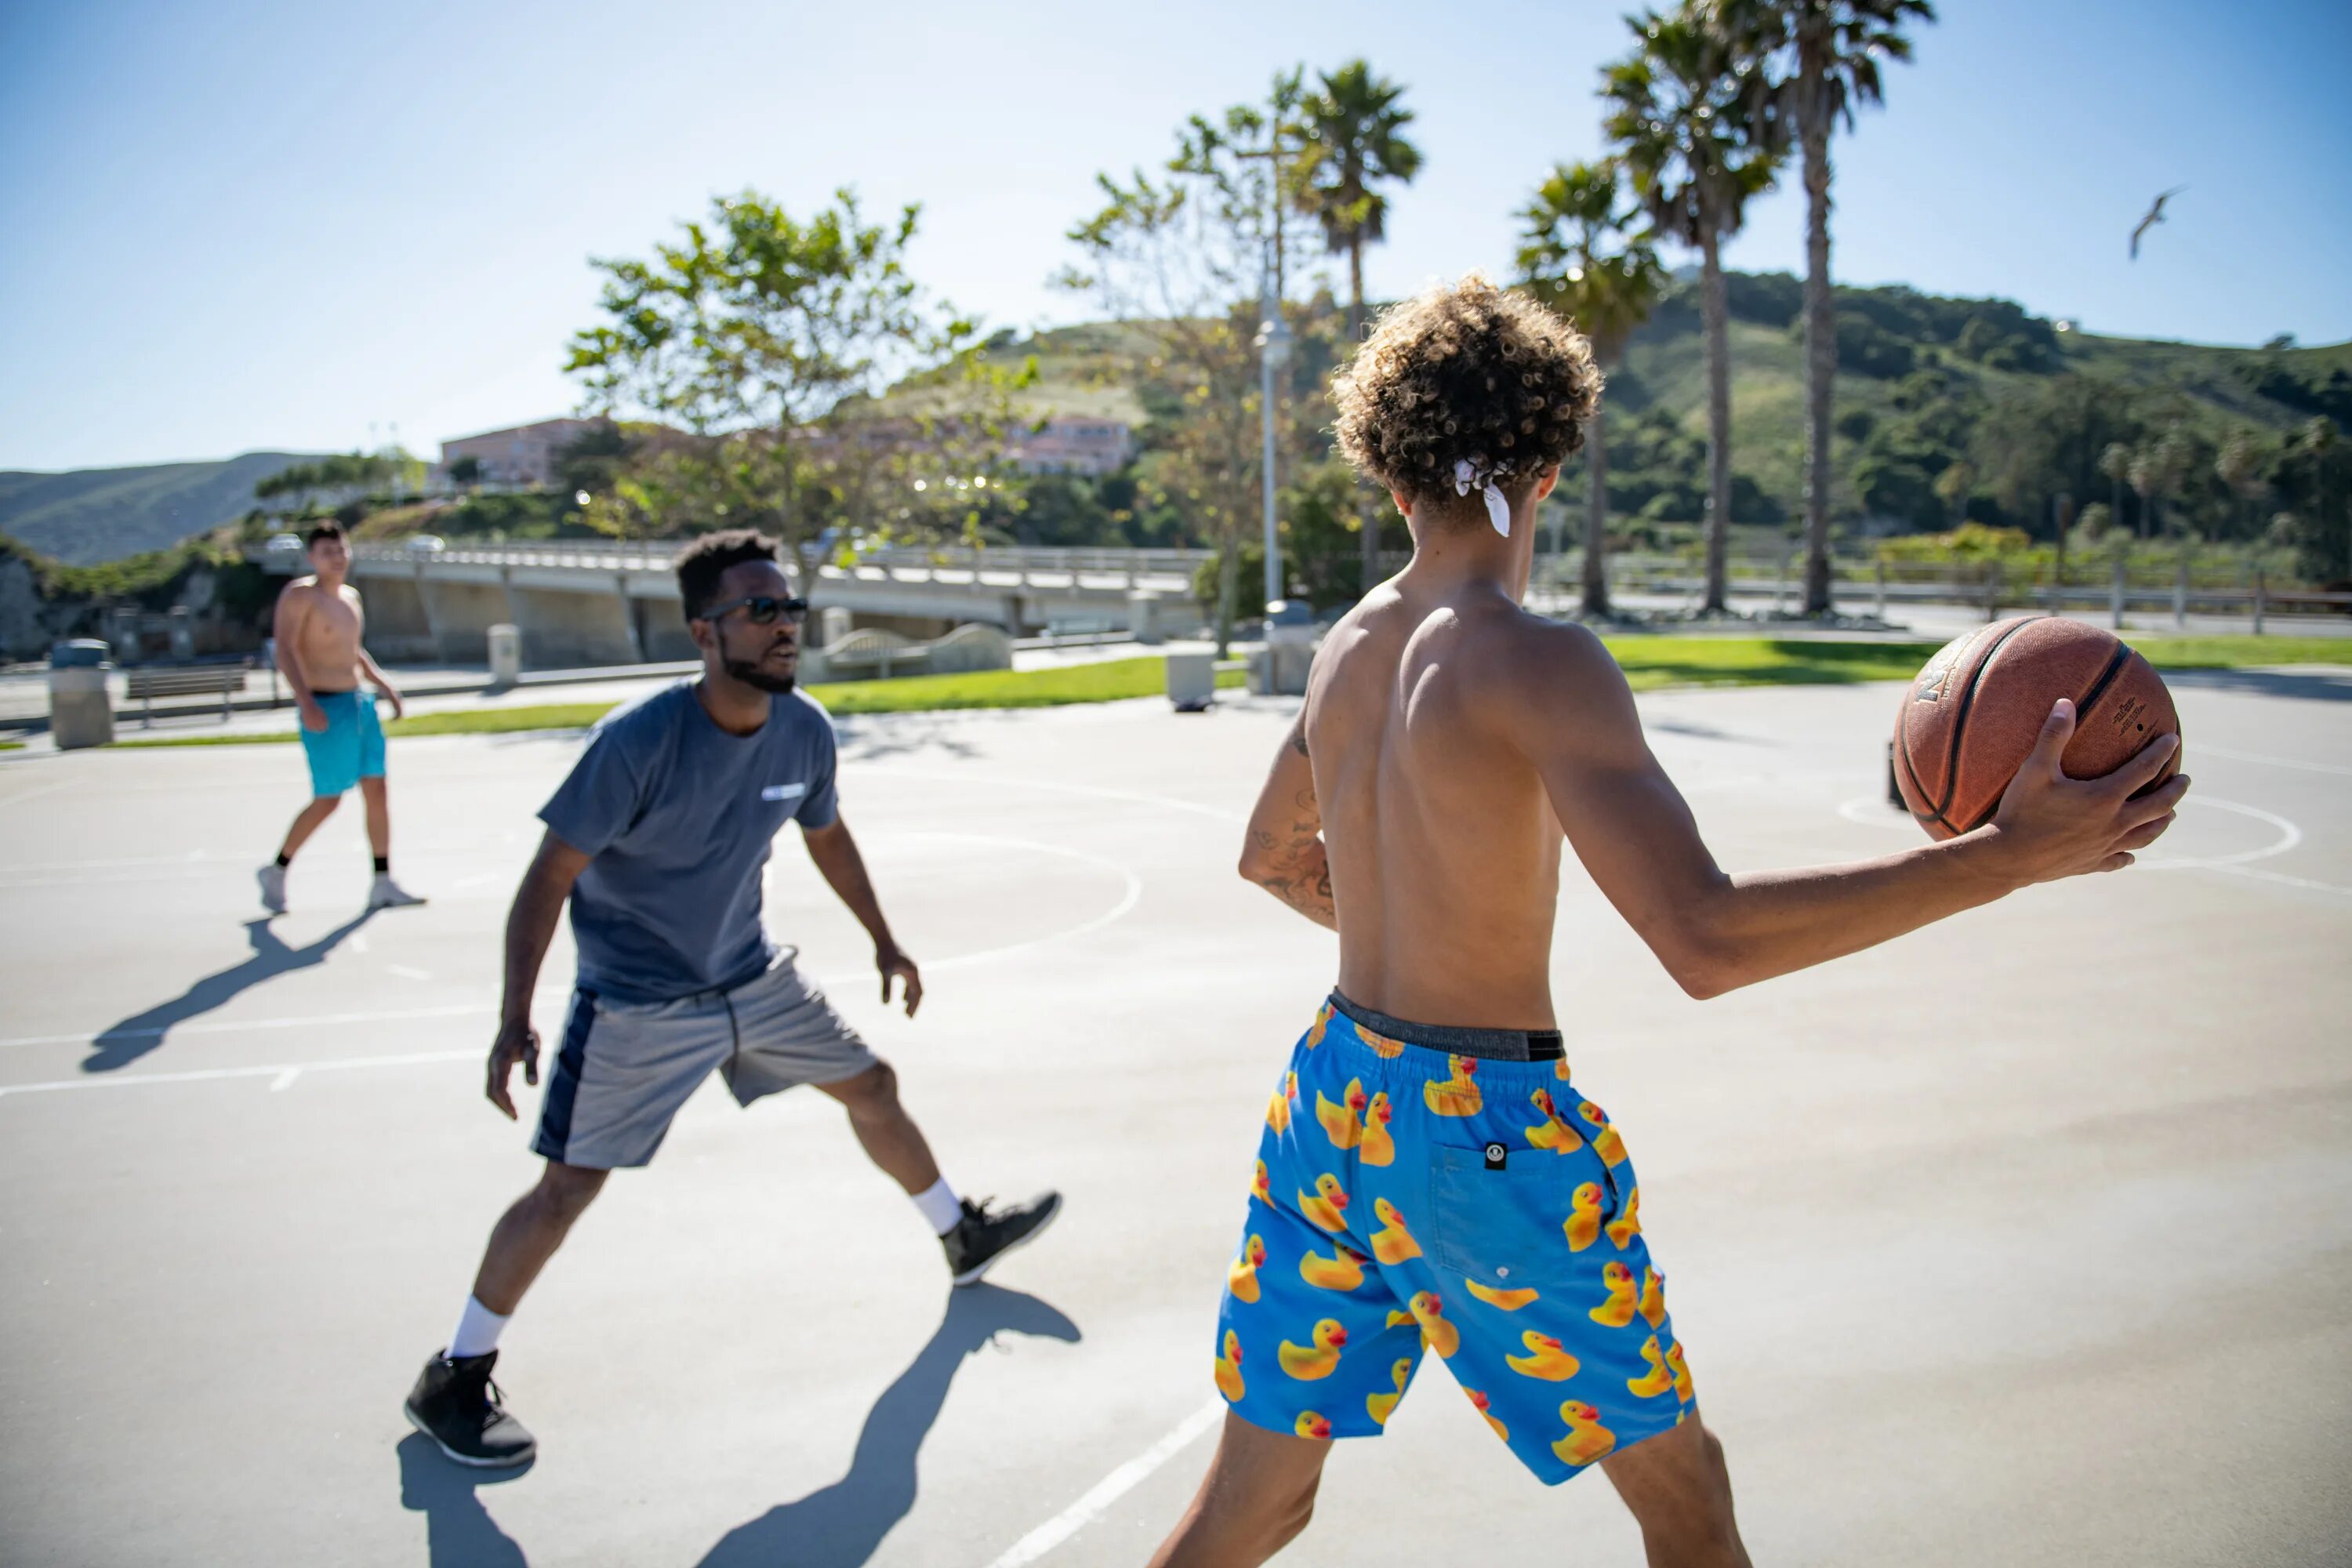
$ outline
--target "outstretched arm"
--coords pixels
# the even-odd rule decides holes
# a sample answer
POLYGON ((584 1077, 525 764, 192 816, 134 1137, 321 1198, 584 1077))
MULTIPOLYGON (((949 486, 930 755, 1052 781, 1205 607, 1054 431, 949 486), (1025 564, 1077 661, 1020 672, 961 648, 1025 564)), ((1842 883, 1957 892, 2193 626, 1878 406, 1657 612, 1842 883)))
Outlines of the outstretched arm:
POLYGON ((1327 850, 1320 836, 1321 822, 1305 732, 1304 710, 1278 752, 1249 822, 1240 864, 1241 876, 1263 887, 1311 921, 1336 931, 1337 924, 1327 850))
POLYGON ((549 831, 523 878, 511 906, 505 933, 504 990, 499 1027, 489 1056, 486 1097, 511 1121, 518 1115, 508 1089, 510 1071, 520 1064, 530 1085, 538 1084, 539 1037, 531 1024, 530 1006, 543 959, 572 887, 590 858, 549 831))
POLYGON ((1703 998, 1852 953, 2034 883, 2096 870, 2119 870, 2168 827, 2189 781, 2179 776, 2137 800, 2129 797, 2155 777, 2179 742, 2162 736, 2112 775, 2084 782, 2065 778, 2058 763, 2074 726, 2071 703, 2059 704, 1989 825, 1958 837, 1853 863, 1727 876, 1701 839, 1687 805, 1649 751, 1623 676, 1592 635, 1579 627, 1546 628, 1554 654, 1517 683, 1520 710, 1517 725, 1569 840, 1595 882, 1690 994, 1703 998))
POLYGON ((890 1002, 894 978, 904 982, 905 1013, 913 1017, 924 994, 918 966, 898 946, 882 911, 858 848, 843 818, 837 816, 823 828, 803 828, 803 838, 809 856, 827 883, 868 932, 876 946, 876 963, 881 977, 882 1001, 890 1002))

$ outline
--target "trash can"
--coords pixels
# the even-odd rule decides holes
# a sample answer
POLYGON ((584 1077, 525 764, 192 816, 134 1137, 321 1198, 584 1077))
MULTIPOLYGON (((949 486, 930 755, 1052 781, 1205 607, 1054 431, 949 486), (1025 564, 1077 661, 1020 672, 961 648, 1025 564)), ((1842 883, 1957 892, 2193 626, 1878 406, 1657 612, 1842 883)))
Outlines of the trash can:
POLYGON ((507 689, 519 684, 521 655, 520 634, 518 627, 509 624, 497 624, 487 628, 487 644, 491 682, 494 689, 507 689))
POLYGON ((1263 659, 1255 664, 1256 689, 1259 695, 1305 695, 1313 656, 1316 628, 1312 607, 1300 600, 1278 600, 1268 603, 1265 612, 1265 647, 1263 659))
POLYGON ((1165 632, 1159 611, 1160 595, 1154 590, 1142 589, 1130 592, 1127 597, 1128 630, 1132 640, 1143 646, 1156 646, 1165 641, 1165 632))
POLYGON ((1206 710, 1213 701, 1215 688, 1215 657, 1213 651, 1179 651, 1170 652, 1165 658, 1168 694, 1174 708, 1181 712, 1198 712, 1206 710))
POLYGON ((113 741, 113 719, 107 682, 113 667, 108 657, 111 648, 103 640, 84 638, 55 645, 51 650, 49 681, 51 732, 54 742, 60 750, 106 745, 113 741))

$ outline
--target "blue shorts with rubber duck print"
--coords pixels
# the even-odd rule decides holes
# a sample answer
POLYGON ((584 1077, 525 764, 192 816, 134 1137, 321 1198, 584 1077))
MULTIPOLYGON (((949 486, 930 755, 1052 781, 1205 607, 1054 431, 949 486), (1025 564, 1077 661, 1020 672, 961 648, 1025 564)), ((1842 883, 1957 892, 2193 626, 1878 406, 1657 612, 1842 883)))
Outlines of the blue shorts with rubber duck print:
POLYGON ((1215 1384, 1238 1415, 1267 1430, 1330 1438, 1378 1436, 1408 1387, 1424 1350, 1434 1351, 1498 1436, 1539 1479, 1555 1485, 1604 1457, 1678 1425, 1694 1407, 1691 1378, 1641 1231, 1634 1170, 1605 1113, 1573 1089, 1557 1034, 1414 1026, 1361 1008, 1335 993, 1299 1043, 1269 1102, 1246 1222, 1220 1309, 1215 1384))

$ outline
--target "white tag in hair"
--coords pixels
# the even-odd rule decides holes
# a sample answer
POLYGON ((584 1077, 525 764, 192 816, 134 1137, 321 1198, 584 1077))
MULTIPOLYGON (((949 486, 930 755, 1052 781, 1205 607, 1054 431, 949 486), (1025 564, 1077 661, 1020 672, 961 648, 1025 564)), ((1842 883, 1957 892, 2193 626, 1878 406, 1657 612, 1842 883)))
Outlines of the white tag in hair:
POLYGON ((1467 459, 1458 459, 1454 468, 1454 480, 1457 495, 1467 495, 1474 485, 1483 485, 1483 498, 1492 525, 1497 533, 1507 539, 1510 537, 1510 520, 1508 503, 1491 475, 1482 475, 1467 459))

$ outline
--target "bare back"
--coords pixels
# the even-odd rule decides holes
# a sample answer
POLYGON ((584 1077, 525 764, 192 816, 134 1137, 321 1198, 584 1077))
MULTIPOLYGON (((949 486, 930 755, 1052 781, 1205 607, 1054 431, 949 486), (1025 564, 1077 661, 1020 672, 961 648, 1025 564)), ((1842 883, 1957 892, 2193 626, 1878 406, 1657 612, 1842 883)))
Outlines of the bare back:
POLYGON ((274 630, 282 648, 293 659, 308 687, 319 692, 355 690, 361 680, 361 651, 365 613, 359 594, 346 583, 331 593, 315 577, 305 577, 289 585, 280 595, 274 630))
POLYGON ((1542 777, 1509 730, 1506 675, 1531 636, 1533 622, 1496 586, 1472 584, 1435 595, 1400 579, 1377 590, 1334 627, 1314 664, 1304 725, 1340 931, 1339 989, 1351 999, 1399 1017, 1458 1026, 1538 1029, 1556 1026, 1548 976, 1563 837, 1542 777))

